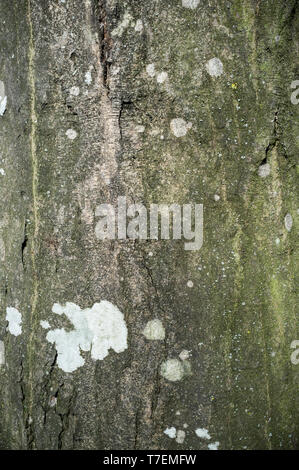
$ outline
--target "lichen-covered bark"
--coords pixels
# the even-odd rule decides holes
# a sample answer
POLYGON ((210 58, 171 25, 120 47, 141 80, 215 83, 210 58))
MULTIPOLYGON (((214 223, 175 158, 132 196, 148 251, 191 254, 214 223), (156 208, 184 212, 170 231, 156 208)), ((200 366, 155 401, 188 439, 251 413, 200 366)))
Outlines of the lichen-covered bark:
POLYGON ((291 342, 299 337, 296 313, 296 238, 298 231, 298 107, 291 103, 291 83, 298 78, 298 0, 213 0, 197 2, 148 0, 0 0, 0 79, 5 85, 7 108, 0 120, 0 189, 0 301, 0 339, 5 345, 5 357, 0 369, 0 449, 206 449, 209 443, 219 442, 219 449, 293 449, 298 447, 298 400, 299 366, 291 363, 291 342), (181 241, 100 241, 95 237, 96 207, 102 203, 116 204, 118 196, 126 196, 129 202, 179 204, 191 202, 204 204, 204 243, 200 251, 185 251, 181 241), (52 313, 53 303, 73 302, 84 310, 103 300, 113 303, 124 315, 128 331, 128 348, 119 354, 113 351, 103 360, 94 361, 89 352, 81 352, 86 364, 70 374, 58 367, 56 346, 48 341, 39 321, 48 321, 51 328, 73 329, 65 317, 52 313), (190 351, 188 375, 180 381, 172 382, 161 376, 161 364, 168 359, 177 359, 183 350, 190 351), (14 336, 7 330, 6 307, 17 308, 22 315, 22 334, 14 336), (159 318, 166 332, 164 340, 150 341, 142 333, 148 321, 159 318), (177 137, 171 126, 172 119, 183 119, 187 124, 185 135, 177 137), (171 426, 186 433, 182 443, 163 432, 171 426), (200 438, 194 431, 199 428, 207 429, 212 439, 200 438), (284 222, 288 213, 292 218, 292 227, 284 222))

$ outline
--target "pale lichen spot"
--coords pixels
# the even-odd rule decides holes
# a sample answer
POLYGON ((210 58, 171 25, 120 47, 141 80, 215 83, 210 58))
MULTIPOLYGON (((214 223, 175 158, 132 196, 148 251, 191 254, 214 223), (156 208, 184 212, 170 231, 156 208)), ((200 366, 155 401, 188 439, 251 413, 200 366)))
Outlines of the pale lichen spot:
POLYGON ((161 375, 166 379, 174 382, 179 381, 183 378, 185 373, 184 368, 182 362, 176 359, 169 359, 162 363, 161 368, 161 375))
POLYGON ((176 441, 178 444, 183 444, 185 439, 186 433, 186 432, 182 430, 178 430, 177 432, 176 441))
POLYGON ((176 436, 176 428, 174 427, 170 427, 172 428, 168 428, 164 430, 164 434, 166 434, 169 438, 174 439, 176 436))
POLYGON ((196 9, 200 2, 200 0, 182 0, 182 6, 186 8, 192 9, 196 9))
POLYGON ((195 431, 196 435, 200 438, 210 440, 211 438, 211 437, 207 429, 203 428, 197 428, 195 431))
POLYGON ((258 170, 258 174, 261 178, 265 178, 270 175, 271 171, 271 169, 270 164, 266 163, 261 165, 260 165, 258 170))
POLYGON ((7 307, 6 312, 6 319, 8 322, 8 330, 11 334, 15 336, 19 336, 22 332, 22 326, 21 328, 22 320, 22 316, 21 314, 16 308, 12 307, 7 307))
POLYGON ((184 119, 180 118, 176 118, 176 119, 171 120, 170 127, 172 132, 175 136, 176 137, 180 138, 185 136, 190 128, 192 127, 192 123, 187 123, 184 119))
POLYGON ((284 219, 284 222, 286 230, 289 232, 291 231, 293 224, 293 219, 290 213, 287 213, 284 219))
POLYGON ((187 287, 189 288, 193 288, 194 284, 193 281, 189 280, 187 283, 187 287))
POLYGON ((217 442, 209 444, 208 447, 209 450, 218 450, 218 448, 220 444, 218 441, 217 442))
POLYGON ((0 175, 5 176, 5 170, 2 168, 0 168, 0 175))
POLYGON ((3 116, 6 110, 7 104, 7 97, 5 94, 5 86, 3 82, 1 80, 0 82, 0 116, 3 116))
POLYGON ((50 330, 47 334, 46 338, 50 343, 55 344, 58 355, 57 360, 58 367, 65 372, 72 372, 84 365, 85 361, 81 355, 81 351, 90 352, 92 360, 103 360, 109 353, 109 349, 113 349, 117 353, 121 353, 127 349, 127 327, 123 315, 118 308, 108 301, 102 301, 99 303, 95 303, 93 307, 82 310, 77 304, 67 302, 65 306, 58 304, 53 305, 52 311, 58 315, 64 314, 69 320, 74 327, 70 332, 63 329, 50 330))
POLYGON ((139 133, 144 133, 145 129, 146 128, 142 125, 137 125, 135 128, 136 132, 139 133))
POLYGON ((88 86, 92 83, 92 79, 91 70, 88 70, 85 75, 85 82, 88 86))
POLYGON ((143 331, 143 335, 149 340, 164 340, 165 338, 165 330, 162 323, 159 319, 154 319, 156 320, 149 321, 143 331))
POLYGON ((3 341, 0 341, 0 366, 5 365, 5 346, 3 341))
POLYGON ((66 135, 70 140, 74 140, 77 136, 77 132, 73 129, 69 129, 66 131, 66 135))
POLYGON ((188 358, 189 360, 190 355, 190 351, 186 350, 182 350, 179 356, 179 358, 183 361, 187 360, 188 358))
POLYGON ((157 82, 160 84, 164 83, 168 78, 168 76, 167 72, 162 72, 158 74, 156 80, 157 78, 157 82))
POLYGON ((129 26, 133 19, 130 13, 126 12, 123 17, 122 20, 118 26, 112 31, 111 36, 114 37, 120 37, 129 26))
POLYGON ((50 325, 48 321, 42 321, 44 320, 40 321, 40 324, 43 329, 50 329, 50 325))
POLYGON ((134 28, 136 32, 142 32, 143 28, 143 23, 141 19, 138 19, 136 22, 135 28, 134 28))
POLYGON ((214 77, 218 77, 222 75, 223 71, 223 65, 220 59, 218 58, 213 58, 209 60, 206 65, 207 72, 208 72, 210 76, 214 77))
POLYGON ((217 203, 220 199, 220 196, 217 194, 214 195, 214 199, 217 203))
POLYGON ((154 77, 156 73, 155 68, 155 64, 151 63, 146 66, 146 71, 149 76, 153 78, 154 77))
POLYGON ((80 88, 76 86, 72 86, 74 87, 71 87, 69 91, 70 95, 75 96, 79 96, 80 92, 80 88))

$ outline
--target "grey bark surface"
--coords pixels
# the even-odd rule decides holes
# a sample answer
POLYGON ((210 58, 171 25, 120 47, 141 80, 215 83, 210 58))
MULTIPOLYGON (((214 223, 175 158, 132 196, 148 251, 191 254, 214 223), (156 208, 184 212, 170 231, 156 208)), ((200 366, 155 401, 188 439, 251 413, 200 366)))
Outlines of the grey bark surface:
POLYGON ((299 338, 296 310, 298 209, 298 106, 291 104, 291 83, 298 78, 298 0, 203 0, 194 8, 183 7, 181 0, 64 0, 0 0, 0 80, 4 83, 7 100, 6 112, 0 118, 0 166, 6 174, 0 175, 0 338, 5 348, 5 361, 0 367, 0 449, 207 449, 208 444, 219 442, 219 449, 296 449, 299 440, 298 417, 299 366, 291 363, 291 342, 299 338), (182 241, 100 241, 95 237, 96 207, 103 202, 116 205, 118 196, 126 196, 129 203, 202 203, 204 207, 204 243, 200 251, 185 251, 182 241), (119 355, 112 350, 104 360, 93 361, 89 352, 81 352, 86 364, 70 374, 58 367, 56 346, 48 342, 40 321, 47 320, 52 328, 73 328, 67 320, 52 313, 53 303, 73 302, 84 310, 103 300, 111 301, 124 315, 128 331, 128 348, 119 355), (168 359, 178 359, 182 350, 190 351, 190 372, 184 379, 172 383, 161 375, 161 364, 168 359), (159 318, 167 332, 164 341, 148 341, 142 333, 148 321, 159 318), (6 307, 16 307, 22 314, 22 335, 14 336, 7 331, 6 307), (180 139, 171 132, 170 121, 179 118, 192 125, 180 139), (215 78, 208 73, 206 63, 216 57, 223 63, 223 73, 215 78), (165 434, 166 427, 185 431, 183 444, 165 434), (201 439, 194 431, 199 428, 207 429, 212 439, 201 439), (260 165, 268 164, 270 175, 261 178, 260 165), (285 225, 285 215, 290 214, 293 225, 289 231, 285 225), (160 84, 156 74, 167 72, 168 78, 160 84), (149 64, 156 66, 152 76, 146 71, 149 64), (73 141, 66 133, 71 129, 77 133, 73 141), (70 93, 72 87, 79 87, 79 95, 70 93))

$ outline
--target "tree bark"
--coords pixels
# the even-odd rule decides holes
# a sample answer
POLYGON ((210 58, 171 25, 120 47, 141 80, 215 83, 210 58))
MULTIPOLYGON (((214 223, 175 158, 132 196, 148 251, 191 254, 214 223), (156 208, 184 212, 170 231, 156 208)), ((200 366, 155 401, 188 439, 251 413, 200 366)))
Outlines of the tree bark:
POLYGON ((299 338, 296 304, 296 237, 298 230, 298 107, 291 102, 292 82, 298 78, 298 0, 242 0, 146 0, 0 0, 0 93, 4 110, 0 120, 0 190, 0 245, 1 267, 0 298, 0 449, 206 449, 210 446, 222 449, 293 449, 298 447, 298 398, 299 366, 291 360, 293 342, 299 338), (200 250, 185 251, 183 240, 100 240, 96 235, 99 204, 110 204, 116 207, 119 196, 127 197, 128 204, 204 204, 203 244, 200 250), (51 331, 74 331, 74 326, 61 310, 69 301, 91 315, 89 308, 105 300, 122 314, 127 331, 127 348, 119 352, 111 349, 104 359, 95 359, 89 350, 79 349, 82 365, 71 372, 64 371, 57 341, 49 341, 51 331), (162 339, 152 340, 143 333, 147 323, 159 319, 166 332, 162 339), (170 359, 178 370, 165 372, 170 359), (21 314, 21 322, 16 323, 16 311, 21 314))

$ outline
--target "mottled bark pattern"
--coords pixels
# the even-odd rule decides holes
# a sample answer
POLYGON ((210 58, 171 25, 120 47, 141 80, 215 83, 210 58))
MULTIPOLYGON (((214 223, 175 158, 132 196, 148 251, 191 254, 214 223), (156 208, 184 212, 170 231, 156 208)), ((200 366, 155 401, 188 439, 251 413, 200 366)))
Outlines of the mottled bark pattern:
POLYGON ((298 229, 298 106, 291 104, 291 82, 299 78, 298 59, 298 0, 203 0, 194 8, 182 7, 182 0, 0 0, 0 77, 7 95, 7 108, 0 120, 0 166, 6 173, 0 176, 0 302, 0 339, 5 345, 5 364, 0 365, 0 449, 207 449, 208 443, 219 442, 219 449, 292 449, 298 447, 298 400, 299 366, 291 363, 291 342, 299 337, 295 287, 296 261, 295 246, 298 229), (204 244, 200 251, 185 251, 181 241, 100 241, 95 237, 96 207, 102 203, 116 204, 117 196, 126 196, 129 202, 179 204, 194 202, 204 204, 204 244), (85 365, 71 374, 58 368, 56 347, 48 342, 39 321, 47 320, 52 328, 72 329, 65 317, 52 314, 53 303, 72 302, 85 309, 104 299, 115 304, 124 315, 128 330, 128 349, 120 354, 112 352, 102 361, 95 361, 84 351, 85 365), (161 364, 167 359, 178 359, 182 350, 190 351, 191 375, 173 383, 160 375, 161 364), (7 331, 6 307, 16 307, 22 314, 22 334, 16 337, 7 331), (142 333, 148 320, 160 319, 166 331, 165 340, 149 341, 142 333), (169 123, 176 118, 191 124, 184 137, 176 137, 169 123), (163 433, 171 426, 186 433, 183 444, 163 433), (213 57, 220 60, 224 69, 214 76, 206 65, 213 57), (212 440, 197 437, 196 428, 207 428, 212 440), (287 231, 284 220, 289 213, 294 225, 287 231), (265 163, 269 171, 268 177, 261 176, 265 163))

